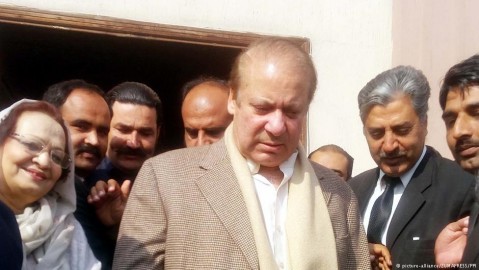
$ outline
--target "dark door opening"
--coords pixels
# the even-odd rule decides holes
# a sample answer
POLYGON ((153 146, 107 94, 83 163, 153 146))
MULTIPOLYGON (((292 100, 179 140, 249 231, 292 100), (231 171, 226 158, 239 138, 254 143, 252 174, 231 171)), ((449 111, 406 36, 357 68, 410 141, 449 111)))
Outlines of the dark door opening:
POLYGON ((65 80, 79 78, 98 85, 106 91, 123 81, 135 81, 147 84, 158 93, 164 105, 164 123, 161 145, 164 150, 182 147, 182 122, 180 113, 181 101, 181 88, 184 83, 200 75, 211 75, 227 79, 232 62, 239 52, 238 48, 221 47, 154 40, 129 38, 91 33, 69 31, 3 23, 0 27, 0 46, 1 104, 2 108, 22 98, 39 99, 50 84, 65 80))
MULTIPOLYGON (((49 85, 64 80, 79 78, 98 85, 107 91, 117 84, 126 81, 137 81, 147 84, 158 93, 164 105, 164 116, 165 120, 160 140, 160 147, 163 151, 183 147, 183 127, 180 113, 181 103, 181 86, 186 82, 200 75, 209 75, 227 79, 232 64, 238 53, 252 41, 267 36, 250 33, 242 33, 157 24, 105 17, 62 13, 19 7, 0 5, 0 110, 22 98, 40 99, 43 93, 49 85)), ((304 38, 290 37, 291 41, 303 47, 307 51, 311 50, 309 40, 304 38)), ((306 124, 304 123, 302 140, 306 139, 306 124)))

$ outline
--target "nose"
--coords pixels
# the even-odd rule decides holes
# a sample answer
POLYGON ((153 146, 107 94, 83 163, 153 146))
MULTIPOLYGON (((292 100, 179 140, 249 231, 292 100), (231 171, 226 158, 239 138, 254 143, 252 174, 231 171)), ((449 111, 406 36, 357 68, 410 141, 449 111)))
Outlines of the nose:
POLYGON ((51 155, 49 151, 41 151, 39 154, 34 157, 33 161, 38 164, 39 167, 42 168, 49 168, 51 165, 52 160, 51 159, 51 155))
POLYGON ((85 140, 86 143, 92 145, 97 145, 99 144, 98 135, 96 131, 93 130, 89 132, 86 137, 85 140))
POLYGON ((278 110, 276 110, 269 115, 269 118, 265 126, 266 131, 270 133, 275 136, 279 136, 284 133, 286 129, 284 115, 282 111, 278 110))
POLYGON ((455 139, 458 139, 462 137, 468 137, 472 135, 470 123, 467 118, 459 115, 455 121, 454 125, 452 129, 452 134, 455 139))
POLYGON ((195 146, 199 146, 211 144, 212 142, 211 138, 204 132, 206 131, 201 130, 198 132, 198 136, 196 141, 195 146))
POLYGON ((139 135, 137 131, 133 131, 129 136, 126 142, 128 147, 133 148, 139 148, 140 146, 140 144, 139 135))
POLYGON ((396 150, 398 146, 398 142, 396 137, 393 132, 386 132, 384 139, 383 147, 383 151, 387 153, 390 153, 396 150))

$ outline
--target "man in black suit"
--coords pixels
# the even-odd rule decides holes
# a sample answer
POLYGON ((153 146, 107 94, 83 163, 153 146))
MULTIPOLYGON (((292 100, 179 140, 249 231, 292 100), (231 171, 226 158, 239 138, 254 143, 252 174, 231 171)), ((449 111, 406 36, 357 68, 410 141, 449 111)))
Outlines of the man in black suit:
MULTIPOLYGON (((446 138, 450 149, 455 159, 461 166, 465 170, 477 176, 479 167, 479 54, 471 57, 451 67, 445 76, 440 93, 440 104, 443 110, 442 117, 445 123, 447 134, 446 138)), ((441 233, 436 242, 436 261, 440 264, 455 264, 461 262, 461 257, 464 264, 462 268, 467 268, 469 263, 474 263, 477 265, 469 268, 476 268, 479 264, 479 225, 478 221, 479 209, 479 188, 476 186, 476 195, 470 218, 463 219, 448 225, 441 233)))
POLYGON ((96 168, 105 156, 107 145, 111 114, 102 89, 95 85, 79 79, 73 79, 52 84, 43 95, 43 100, 49 102, 59 109, 65 122, 69 129, 73 146, 75 166, 75 188, 77 199, 75 217, 81 224, 91 248, 96 258, 102 262, 102 269, 111 269, 112 260, 116 241, 108 236, 109 228, 103 224, 97 215, 95 207, 87 202, 87 196, 91 193, 85 180, 96 168))
POLYGON ((364 172, 349 181, 358 198, 369 243, 384 244, 391 251, 393 269, 400 269, 408 265, 434 264, 434 242, 438 234, 448 223, 468 214, 473 201, 473 192, 474 178, 455 163, 442 157, 432 147, 426 146, 428 101, 430 94, 430 88, 427 80, 421 71, 408 66, 399 66, 380 74, 366 85, 358 95, 359 108, 365 136, 372 156, 378 167, 364 172))

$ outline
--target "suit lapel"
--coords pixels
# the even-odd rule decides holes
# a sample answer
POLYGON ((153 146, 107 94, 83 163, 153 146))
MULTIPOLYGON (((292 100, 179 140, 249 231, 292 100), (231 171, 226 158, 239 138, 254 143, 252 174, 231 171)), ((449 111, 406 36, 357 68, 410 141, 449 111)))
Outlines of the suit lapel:
MULTIPOLYGON (((326 205, 329 206, 329 204, 331 197, 331 192, 328 190, 322 189, 323 196, 325 201, 326 205)), ((318 180, 318 182, 322 181, 324 178, 324 177, 320 172, 319 174, 317 170, 316 172, 316 168, 314 165, 313 167, 315 171, 315 174, 318 180)))
POLYGON ((259 264, 255 242, 248 214, 241 191, 229 159, 226 154, 224 143, 217 143, 212 145, 211 149, 204 158, 201 167, 205 170, 205 174, 200 177, 196 180, 196 184, 200 191, 203 195, 234 241, 238 246, 249 263, 252 269, 258 269, 259 264))
POLYGON ((467 243, 462 260, 463 263, 477 263, 479 255, 479 226, 478 216, 479 214, 479 202, 474 202, 470 217, 470 222, 473 222, 474 216, 476 220, 475 223, 470 223, 469 232, 470 230, 470 235, 468 236, 467 243))
POLYGON ((431 185, 434 174, 434 165, 429 148, 423 159, 417 168, 405 190, 393 215, 389 228, 386 242, 388 247, 392 248, 399 235, 404 228, 416 214, 426 200, 423 195, 423 192, 431 185))

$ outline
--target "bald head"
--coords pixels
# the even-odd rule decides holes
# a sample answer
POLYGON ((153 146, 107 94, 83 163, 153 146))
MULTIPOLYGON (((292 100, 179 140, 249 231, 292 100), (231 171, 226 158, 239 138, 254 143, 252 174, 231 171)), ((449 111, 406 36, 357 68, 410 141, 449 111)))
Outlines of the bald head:
POLYGON ((212 143, 222 138, 225 130, 232 120, 232 116, 227 112, 227 106, 229 91, 229 87, 225 84, 214 81, 205 81, 189 89, 184 98, 182 106, 182 115, 184 127, 184 135, 186 147, 198 146, 212 143))

